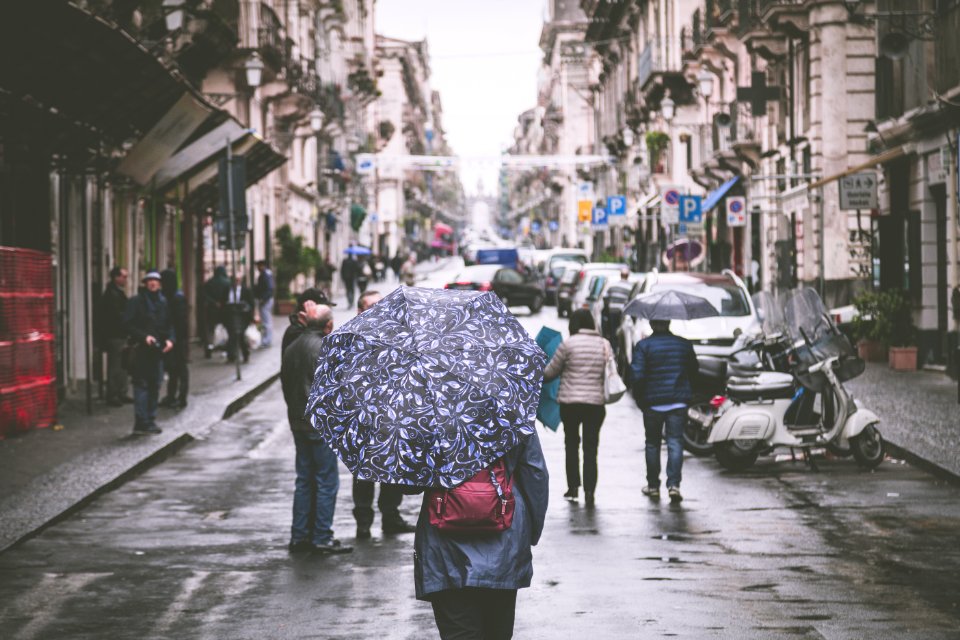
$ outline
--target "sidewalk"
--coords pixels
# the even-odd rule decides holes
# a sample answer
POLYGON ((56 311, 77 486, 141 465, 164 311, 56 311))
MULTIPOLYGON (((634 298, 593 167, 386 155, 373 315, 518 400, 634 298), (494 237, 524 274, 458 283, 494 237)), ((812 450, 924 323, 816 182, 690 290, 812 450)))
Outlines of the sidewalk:
MULTIPOLYGON (((163 434, 148 437, 132 435, 133 405, 112 408, 95 398, 92 416, 86 413, 85 397, 80 392, 66 399, 59 407, 58 427, 32 431, 20 436, 0 441, 0 552, 38 531, 120 483, 133 473, 169 455, 192 440, 202 437, 215 424, 250 402, 280 375, 280 340, 289 322, 286 317, 274 316, 274 346, 252 352, 249 364, 241 365, 241 380, 237 382, 235 364, 226 362, 224 354, 217 352, 208 361, 199 345, 191 345, 189 406, 181 412, 160 408, 158 419, 163 434)), ((334 321, 338 328, 356 314, 340 292, 335 298, 334 321)), ((430 275, 447 267, 450 259, 418 264, 419 284, 429 286, 430 275)), ((385 295, 400 284, 389 277, 386 282, 370 284, 385 295)))
POLYGON ((957 402, 957 382, 940 373, 920 371, 904 373, 892 371, 886 364, 868 363, 865 374, 845 384, 854 396, 881 418, 880 430, 883 437, 891 444, 922 460, 941 468, 956 477, 960 477, 960 458, 957 454, 960 449, 960 406, 957 402))

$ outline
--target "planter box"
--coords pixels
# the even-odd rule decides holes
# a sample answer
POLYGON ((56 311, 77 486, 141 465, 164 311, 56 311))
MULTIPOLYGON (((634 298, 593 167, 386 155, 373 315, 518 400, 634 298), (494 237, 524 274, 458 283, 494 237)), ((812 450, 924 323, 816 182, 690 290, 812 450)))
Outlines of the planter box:
POLYGON ((917 367, 917 347, 889 347, 889 364, 892 369, 898 371, 916 371, 917 367))
POLYGON ((288 316, 296 310, 296 300, 277 300, 274 309, 274 315, 284 316, 288 316))
POLYGON ((882 343, 871 340, 862 339, 857 343, 858 355, 860 359, 869 362, 883 362, 888 360, 888 354, 887 349, 882 343))

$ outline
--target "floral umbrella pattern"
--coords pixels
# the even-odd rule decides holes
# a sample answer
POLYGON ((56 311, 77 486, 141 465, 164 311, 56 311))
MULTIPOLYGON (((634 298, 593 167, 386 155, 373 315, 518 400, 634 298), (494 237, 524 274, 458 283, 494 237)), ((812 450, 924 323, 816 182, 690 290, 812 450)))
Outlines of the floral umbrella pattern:
POLYGON ((306 412, 315 428, 357 478, 404 485, 454 487, 470 477, 516 446, 524 436, 533 432, 546 356, 494 294, 401 287, 324 339, 306 412))

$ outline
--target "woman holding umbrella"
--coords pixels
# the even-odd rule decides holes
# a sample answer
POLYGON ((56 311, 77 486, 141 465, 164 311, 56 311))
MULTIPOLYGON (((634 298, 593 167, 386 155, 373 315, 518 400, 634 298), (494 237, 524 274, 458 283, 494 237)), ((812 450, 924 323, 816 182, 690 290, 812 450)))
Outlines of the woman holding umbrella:
POLYGON ((580 469, 580 428, 583 427, 583 486, 587 506, 593 506, 598 473, 597 458, 600 430, 605 418, 604 393, 604 380, 606 360, 612 352, 609 342, 598 334, 592 314, 587 309, 577 309, 571 316, 569 324, 570 337, 559 346, 545 369, 544 378, 547 382, 559 377, 560 383, 558 398, 565 437, 567 491, 563 496, 572 501, 577 501, 581 482, 580 469))
POLYGON ((548 474, 534 423, 546 356, 494 294, 401 287, 327 337, 320 353, 307 411, 314 427, 358 479, 401 485, 407 493, 426 492, 416 532, 414 573, 417 599, 431 601, 441 638, 512 638, 517 590, 529 586, 532 578, 532 550, 542 531, 548 499, 548 474), (508 486, 512 480, 512 520, 497 530, 475 529, 452 533, 435 522, 430 508, 437 495, 451 495, 461 483, 471 482, 502 459, 508 486))

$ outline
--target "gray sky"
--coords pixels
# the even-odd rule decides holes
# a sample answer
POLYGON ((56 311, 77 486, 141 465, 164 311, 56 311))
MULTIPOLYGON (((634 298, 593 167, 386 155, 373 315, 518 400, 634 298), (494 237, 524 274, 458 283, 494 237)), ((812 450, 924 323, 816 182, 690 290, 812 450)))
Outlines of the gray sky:
MULTIPOLYGON (((432 66, 431 87, 440 92, 444 113, 444 125, 449 143, 459 156, 494 156, 511 143, 517 116, 523 111, 535 106, 537 73, 542 55, 538 45, 544 14, 545 0, 376 0, 376 29, 381 35, 412 40, 427 38, 432 66)), ((486 193, 494 192, 497 173, 496 165, 464 164, 461 179, 468 194, 475 192, 478 179, 482 177, 486 193)))

